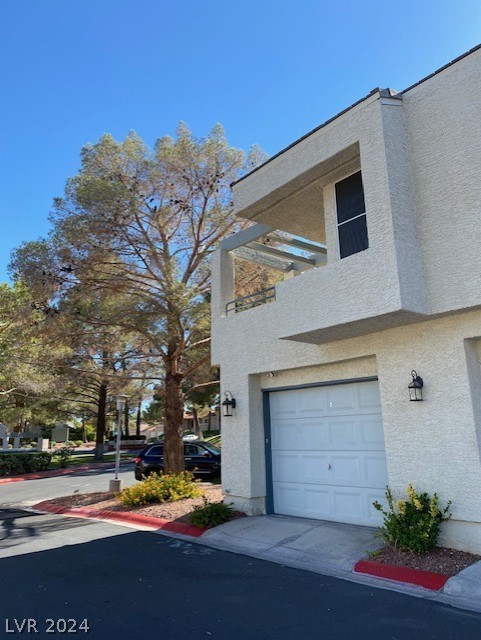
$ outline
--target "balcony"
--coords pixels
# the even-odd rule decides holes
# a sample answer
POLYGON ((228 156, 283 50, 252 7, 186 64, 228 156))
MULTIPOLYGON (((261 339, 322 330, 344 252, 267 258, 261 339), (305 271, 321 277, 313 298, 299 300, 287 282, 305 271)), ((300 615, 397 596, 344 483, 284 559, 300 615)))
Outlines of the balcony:
POLYGON ((252 333, 274 336, 278 339, 317 344, 358 336, 417 321, 427 314, 424 277, 413 192, 412 174, 402 101, 383 91, 371 95, 352 109, 314 131, 233 185, 235 211, 238 216, 255 224, 223 241, 213 263, 212 291, 213 343, 222 345, 225 338, 242 340, 242 336, 252 333), (338 185, 357 173, 362 174, 366 243, 355 252, 343 252, 341 227, 346 221, 339 213, 338 185), (275 281, 261 284, 257 290, 242 291, 236 288, 235 266, 238 260, 248 261, 276 270, 279 276, 275 281), (272 286, 276 289, 267 296, 264 291, 272 286))
MULTIPOLYGON (((285 279, 289 279, 326 263, 326 249, 325 245, 279 230, 274 230, 264 225, 256 224, 222 242, 221 249, 230 253, 235 262, 247 262, 257 266, 260 270, 265 269, 277 273, 278 277, 274 278, 275 283, 285 279)), ((276 297, 276 287, 271 285, 256 291, 249 291, 229 299, 225 305, 225 316, 237 313, 274 301, 276 297)))
POLYGON ((226 304, 225 315, 227 316, 232 313, 236 313, 259 306, 275 300, 276 294, 276 288, 274 286, 257 292, 239 297, 231 301, 226 304))

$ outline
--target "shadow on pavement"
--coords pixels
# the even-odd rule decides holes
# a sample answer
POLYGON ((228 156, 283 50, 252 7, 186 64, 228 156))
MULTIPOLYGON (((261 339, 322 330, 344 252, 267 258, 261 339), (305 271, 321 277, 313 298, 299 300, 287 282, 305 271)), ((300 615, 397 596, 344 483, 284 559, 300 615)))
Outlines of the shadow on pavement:
MULTIPOLYGON (((79 625, 86 618, 90 630, 87 637, 95 639, 138 640, 160 637, 169 640, 200 640, 209 638, 221 640, 310 640, 320 638, 385 640, 390 637, 405 640, 445 639, 470 640, 478 636, 480 616, 463 612, 429 601, 290 568, 249 557, 211 549, 201 545, 144 532, 128 532, 123 535, 111 535, 111 531, 98 523, 91 531, 91 536, 107 536, 74 545, 75 531, 72 526, 83 526, 70 519, 67 527, 58 516, 39 516, 46 520, 46 527, 60 527, 65 530, 65 546, 0 559, 2 594, 1 608, 5 618, 32 618, 38 622, 38 637, 51 637, 45 634, 45 618, 75 619, 79 625)), ((10 513, 19 527, 30 518, 10 513)), ((33 523, 26 525, 35 527, 35 516, 29 516, 33 523)), ((36 534, 44 533, 46 529, 37 529, 36 534)))
POLYGON ((8 509, 0 509, 0 549, 5 549, 27 543, 31 539, 50 533, 87 526, 89 524, 86 521, 79 519, 56 518, 46 519, 44 515, 21 510, 6 508, 8 509))

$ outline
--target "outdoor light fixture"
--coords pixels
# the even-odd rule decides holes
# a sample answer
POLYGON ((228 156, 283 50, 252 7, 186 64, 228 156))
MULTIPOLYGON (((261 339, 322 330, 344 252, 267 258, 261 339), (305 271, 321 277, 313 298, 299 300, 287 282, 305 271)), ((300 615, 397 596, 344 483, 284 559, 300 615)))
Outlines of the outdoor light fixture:
POLYGON ((232 409, 235 409, 236 405, 236 401, 233 397, 230 391, 225 391, 224 396, 225 394, 225 399, 222 403, 224 410, 223 414, 225 417, 229 417, 233 415, 232 413, 232 409))
POLYGON ((128 396, 123 394, 120 394, 116 396, 116 407, 119 412, 123 411, 125 407, 125 406, 128 396))
POLYGON ((109 491, 112 492, 117 493, 121 490, 123 481, 119 479, 120 459, 121 440, 122 428, 122 419, 126 403, 128 396, 124 394, 120 394, 116 396, 116 407, 118 412, 117 419, 117 428, 115 452, 116 453, 115 460, 115 479, 109 481, 109 491))
POLYGON ((408 385, 409 395, 410 401, 423 401, 422 393, 423 383, 423 379, 419 376, 415 370, 411 371, 412 378, 412 382, 408 385))

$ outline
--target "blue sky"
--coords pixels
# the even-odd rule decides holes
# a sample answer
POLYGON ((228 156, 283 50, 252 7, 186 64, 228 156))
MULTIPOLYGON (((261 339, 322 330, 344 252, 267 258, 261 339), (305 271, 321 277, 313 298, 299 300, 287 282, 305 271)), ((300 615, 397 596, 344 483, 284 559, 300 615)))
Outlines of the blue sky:
POLYGON ((387 0, 338 0, 334 2, 307 0, 244 0, 238 3, 225 0, 13 0, 2 3, 0 26, 1 137, 0 142, 0 280, 5 280, 10 251, 24 240, 31 240, 48 233, 48 217, 53 197, 62 194, 65 179, 77 171, 80 147, 108 132, 121 139, 133 128, 149 145, 162 135, 174 133, 178 120, 186 121, 196 136, 205 135, 216 122, 223 123, 230 144, 245 149, 257 142, 271 155, 369 92, 375 86, 403 89, 481 42, 481 4, 476 0, 425 0, 394 2, 387 0))

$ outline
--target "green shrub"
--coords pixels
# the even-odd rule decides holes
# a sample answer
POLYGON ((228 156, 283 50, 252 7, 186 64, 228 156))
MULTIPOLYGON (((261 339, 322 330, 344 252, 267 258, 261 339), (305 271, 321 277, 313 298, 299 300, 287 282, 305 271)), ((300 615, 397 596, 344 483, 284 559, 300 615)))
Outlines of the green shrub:
POLYGON ((19 474, 46 470, 49 466, 51 461, 51 456, 48 452, 26 453, 13 453, 0 453, 0 477, 10 476, 15 474, 19 474))
POLYGON ((193 511, 189 516, 189 520, 194 526, 205 528, 213 527, 227 522, 233 515, 234 511, 231 505, 223 502, 213 503, 209 502, 204 496, 203 502, 204 502, 203 506, 195 506, 193 511))
MULTIPOLYGON (((81 427, 76 428, 69 428, 69 438, 74 441, 79 440, 83 440, 83 432, 81 427)), ((90 425, 86 425, 86 437, 87 441, 94 441, 96 433, 95 427, 90 425)))
POLYGON ((206 440, 212 437, 220 435, 220 431, 218 430, 206 430, 202 432, 202 436, 204 440, 206 440))
POLYGON ((71 456, 73 452, 72 448, 68 446, 65 446, 55 450, 53 454, 53 458, 57 461, 60 468, 64 468, 67 467, 71 456))
POLYGON ((32 441, 31 443, 30 441, 30 446, 33 448, 37 447, 37 443, 36 441, 32 441))
POLYGON ((139 506, 151 503, 173 502, 185 498, 193 498, 202 496, 202 491, 196 482, 193 481, 193 475, 186 471, 176 475, 162 475, 154 474, 149 476, 139 484, 125 489, 120 493, 120 499, 123 504, 129 506, 139 506))
POLYGON ((389 509, 385 509, 378 501, 374 502, 373 506, 383 514, 384 526, 380 533, 389 545, 400 549, 420 553, 434 549, 437 545, 441 522, 449 520, 451 516, 450 511, 451 500, 442 511, 439 506, 439 499, 435 492, 431 498, 428 493, 417 493, 410 484, 407 489, 407 499, 394 501, 393 494, 388 486, 385 494, 389 509))
POLYGON ((84 444, 82 440, 76 440, 75 443, 76 446, 79 447, 83 445, 84 444))

